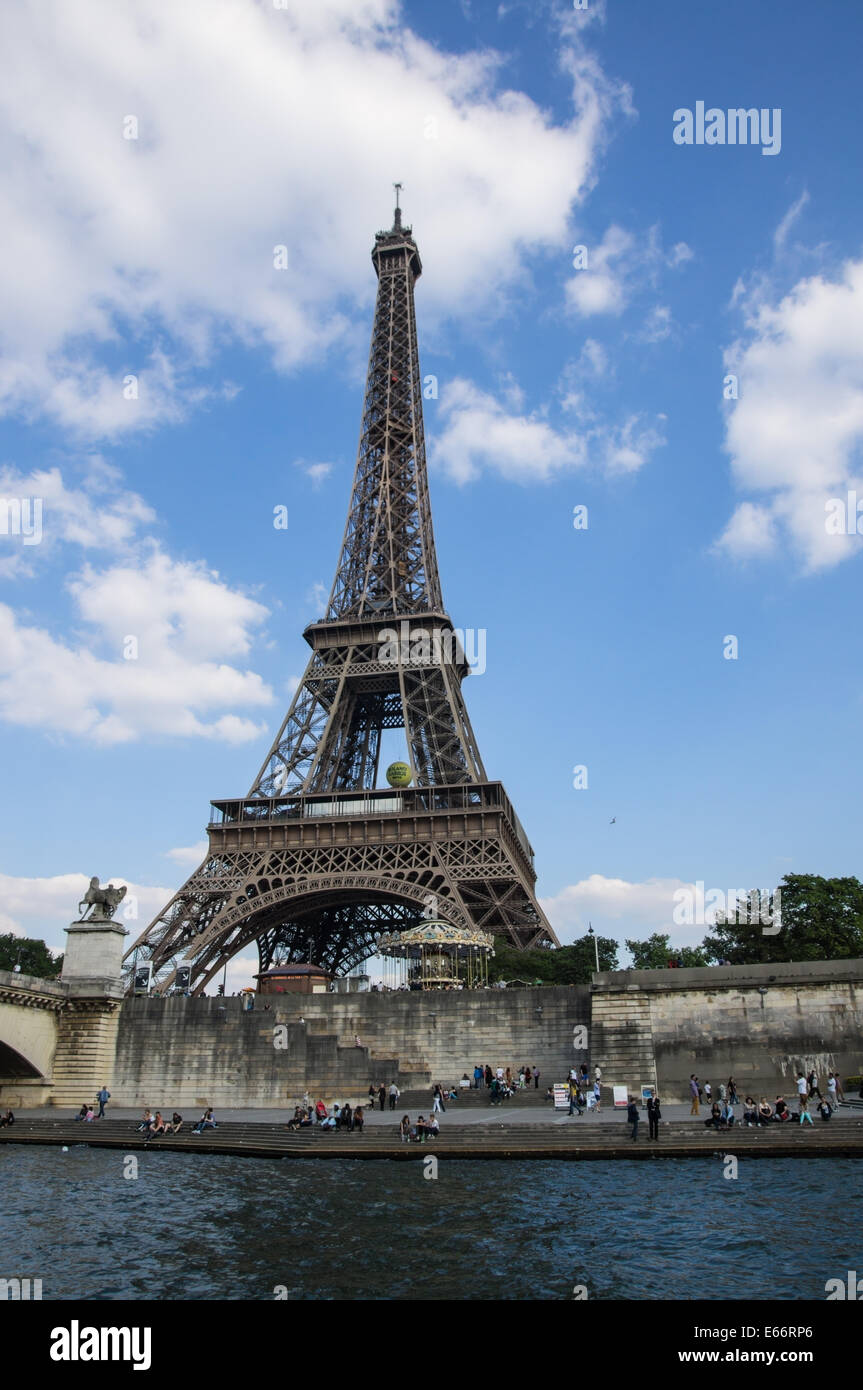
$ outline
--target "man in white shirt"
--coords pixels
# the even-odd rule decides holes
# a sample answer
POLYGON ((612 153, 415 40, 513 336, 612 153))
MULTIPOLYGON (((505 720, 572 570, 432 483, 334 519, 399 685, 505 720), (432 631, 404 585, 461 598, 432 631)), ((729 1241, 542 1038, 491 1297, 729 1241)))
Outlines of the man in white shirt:
POLYGON ((837 1088, 837 1083, 834 1073, 830 1072, 828 1079, 828 1099, 829 1103, 833 1109, 838 1109, 837 1088))
POLYGON ((400 1095, 400 1091, 394 1080, 389 1089, 389 1103, 390 1111, 394 1111, 400 1095))
POLYGON ((802 1073, 798 1073, 797 1082, 797 1088, 798 1096, 805 1097, 808 1095, 808 1084, 806 1078, 802 1073))

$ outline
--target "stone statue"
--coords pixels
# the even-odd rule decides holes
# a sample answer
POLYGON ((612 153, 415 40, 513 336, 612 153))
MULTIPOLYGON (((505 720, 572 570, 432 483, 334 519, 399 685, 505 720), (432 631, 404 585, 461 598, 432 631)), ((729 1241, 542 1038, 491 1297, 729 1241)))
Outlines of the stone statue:
POLYGON ((110 921, 127 891, 126 886, 117 888, 110 884, 104 888, 100 887, 98 876, 93 876, 84 898, 78 905, 79 914, 83 913, 81 920, 100 921, 110 921), (84 909, 91 909, 88 916, 84 909))

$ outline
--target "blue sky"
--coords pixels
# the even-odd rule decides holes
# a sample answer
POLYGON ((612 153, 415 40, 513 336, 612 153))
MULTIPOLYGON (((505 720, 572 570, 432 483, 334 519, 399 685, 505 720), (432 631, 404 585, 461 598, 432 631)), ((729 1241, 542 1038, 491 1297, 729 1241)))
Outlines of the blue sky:
POLYGON ((87 876, 129 883, 137 933, 199 861, 209 800, 247 792, 306 664, 302 627, 320 614, 338 557, 357 443, 375 280, 369 256, 375 230, 390 224, 394 179, 424 259, 417 302, 422 371, 436 378, 438 397, 425 402, 432 505, 445 600, 455 625, 486 632, 486 669, 464 688, 487 771, 506 785, 536 850, 539 892, 563 942, 592 925, 620 939, 668 929, 680 944, 701 939, 705 926, 672 927, 673 891, 700 880, 710 888, 773 887, 786 872, 859 873, 860 535, 827 533, 825 503, 863 492, 863 250, 861 244, 859 65, 863 15, 847 4, 589 5, 348 0, 190 3, 140 24, 140 6, 85 0, 86 25, 51 0, 1 18, 15 70, 0 100, 0 138, 13 174, 3 195, 0 497, 42 499, 42 540, 0 533, 0 926, 61 944, 87 876), (781 146, 674 143, 674 112, 705 108, 781 111, 781 146), (573 529, 574 506, 588 507, 588 529, 573 529), (272 526, 276 505, 288 506, 287 531, 272 526), (273 268, 274 246, 287 247, 287 269, 273 268), (574 766, 587 767, 587 789, 573 788, 574 766))

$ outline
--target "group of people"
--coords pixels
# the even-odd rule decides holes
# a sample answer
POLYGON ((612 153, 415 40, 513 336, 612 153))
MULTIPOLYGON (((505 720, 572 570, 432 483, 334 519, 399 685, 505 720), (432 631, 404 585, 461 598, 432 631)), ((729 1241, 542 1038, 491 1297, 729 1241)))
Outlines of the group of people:
MULTIPOLYGON (((488 1065, 477 1064, 473 1071, 473 1087, 479 1089, 483 1087, 492 1089, 495 1081, 503 1085, 511 1092, 528 1088, 532 1085, 538 1090, 540 1074, 539 1068, 526 1065, 519 1068, 515 1076, 511 1067, 498 1067, 494 1070, 488 1065)), ((466 1073, 462 1080, 468 1080, 466 1073)))
POLYGON ((74 1116, 75 1121, 91 1122, 95 1119, 100 1119, 104 1118, 106 1106, 111 1097, 107 1087, 103 1085, 96 1097, 94 1104, 87 1102, 83 1103, 78 1113, 74 1116))
MULTIPOLYGON (((154 1114, 146 1107, 140 1122, 136 1127, 136 1132, 145 1134, 145 1142, 149 1142, 153 1139, 180 1132, 184 1123, 183 1116, 175 1110, 169 1122, 158 1109, 154 1114)), ((205 1129, 214 1129, 218 1127, 213 1108, 207 1107, 190 1132, 195 1135, 201 1134, 205 1129)))
POLYGON ((295 1106, 293 1117, 288 1121, 287 1128, 295 1131, 302 1128, 319 1128, 326 1131, 340 1129, 344 1129, 350 1132, 362 1132, 364 1123, 364 1110, 360 1105, 353 1109, 348 1102, 341 1106, 336 1102, 330 1110, 321 1098, 313 1107, 307 1095, 303 1104, 295 1106))
POLYGON ((436 1137, 440 1131, 440 1126, 435 1112, 426 1120, 423 1115, 419 1115, 415 1124, 411 1123, 409 1115, 405 1114, 399 1125, 399 1132, 402 1142, 425 1142, 436 1137))
MULTIPOLYGON (((655 1090, 647 1098, 646 1105, 649 1127, 649 1139, 659 1141, 659 1123, 661 1119, 661 1109, 659 1097, 655 1090)), ((629 1095, 627 1107, 627 1122, 630 1126, 632 1141, 636 1143, 640 1118, 638 1106, 636 1099, 633 1095, 629 1095)))
MULTIPOLYGON (((591 1083, 588 1066, 582 1063, 579 1069, 571 1068, 568 1077, 569 1115, 581 1116, 589 1108, 597 1114, 601 1113, 601 1083, 602 1073, 599 1065, 595 1065, 593 1082, 591 1083)), ((553 1099, 554 1093, 550 1087, 546 1099, 553 1099)))
MULTIPOLYGON (((798 1109, 795 1114, 789 1109, 783 1096, 777 1095, 774 1106, 763 1095, 758 1103, 750 1094, 744 1098, 742 1122, 747 1126, 764 1125, 796 1119, 800 1124, 813 1123, 811 1107, 817 1097, 817 1112, 825 1123, 845 1100, 840 1078, 832 1070, 828 1076, 826 1098, 820 1091, 817 1071, 813 1068, 807 1075, 800 1071, 797 1076, 798 1109)), ((730 1076, 727 1083, 718 1085, 715 1100, 710 1082, 700 1083, 694 1072, 690 1078, 691 1114, 698 1115, 701 1101, 710 1105, 710 1115, 704 1122, 707 1127, 730 1128, 735 1122, 734 1106, 740 1103, 734 1078, 730 1076)))

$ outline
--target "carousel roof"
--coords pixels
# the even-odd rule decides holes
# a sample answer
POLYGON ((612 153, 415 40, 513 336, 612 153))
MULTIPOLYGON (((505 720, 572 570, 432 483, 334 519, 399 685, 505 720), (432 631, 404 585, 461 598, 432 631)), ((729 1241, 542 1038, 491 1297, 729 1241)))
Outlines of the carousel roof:
POLYGON ((436 947, 472 948, 482 951, 493 952, 493 936, 477 929, 458 927, 441 919, 425 919, 413 927, 400 933, 384 934, 378 939, 377 948, 382 953, 402 952, 411 948, 436 947))

